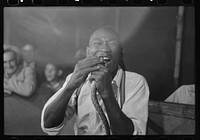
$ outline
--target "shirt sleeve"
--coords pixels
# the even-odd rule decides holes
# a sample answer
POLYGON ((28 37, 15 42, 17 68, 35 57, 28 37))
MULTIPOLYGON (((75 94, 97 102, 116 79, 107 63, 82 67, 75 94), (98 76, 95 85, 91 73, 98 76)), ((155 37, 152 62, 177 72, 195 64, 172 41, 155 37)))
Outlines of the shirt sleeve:
POLYGON ((46 109, 49 105, 49 103, 50 105, 52 101, 53 102, 64 89, 64 88, 67 84, 71 76, 70 74, 69 76, 67 76, 66 80, 61 88, 47 101, 43 108, 41 116, 41 127, 43 131, 49 135, 58 135, 61 130, 65 124, 65 121, 71 119, 73 116, 75 112, 75 97, 74 92, 71 97, 66 110, 66 115, 64 119, 61 124, 55 127, 51 128, 45 128, 44 125, 44 113, 46 109))
POLYGON ((128 117, 132 120, 134 126, 134 130, 133 135, 144 135, 146 134, 146 130, 148 115, 148 110, 149 92, 149 88, 147 83, 144 77, 142 76, 141 75, 137 81, 138 82, 132 82, 136 79, 132 78, 133 81, 131 82, 132 81, 127 82, 132 84, 128 86, 126 97, 122 110, 126 115, 128 117))
POLYGON ((35 91, 36 85, 36 74, 34 70, 35 69, 33 69, 29 67, 24 67, 26 68, 23 68, 21 72, 17 77, 9 79, 8 83, 9 87, 10 90, 22 96, 28 96, 33 95, 31 94, 35 91))

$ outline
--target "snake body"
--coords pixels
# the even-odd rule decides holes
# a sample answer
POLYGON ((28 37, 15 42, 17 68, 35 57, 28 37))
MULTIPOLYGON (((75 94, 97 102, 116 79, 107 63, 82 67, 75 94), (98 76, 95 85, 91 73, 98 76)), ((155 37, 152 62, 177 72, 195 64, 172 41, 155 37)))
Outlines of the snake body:
POLYGON ((91 99, 93 104, 95 108, 103 123, 104 129, 105 127, 106 135, 110 135, 110 129, 107 118, 106 117, 100 105, 99 104, 96 93, 97 91, 95 81, 92 81, 91 90, 91 99))

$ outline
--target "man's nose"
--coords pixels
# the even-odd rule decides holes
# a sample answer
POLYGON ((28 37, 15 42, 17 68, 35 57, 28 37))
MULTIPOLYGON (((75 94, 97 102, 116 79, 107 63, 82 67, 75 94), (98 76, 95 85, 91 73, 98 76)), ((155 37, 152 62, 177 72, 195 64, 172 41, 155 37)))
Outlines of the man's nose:
POLYGON ((105 42, 101 45, 100 50, 101 51, 106 52, 110 52, 111 50, 109 46, 108 46, 106 42, 105 42))
POLYGON ((12 63, 10 62, 8 62, 7 65, 9 68, 12 67, 12 63))

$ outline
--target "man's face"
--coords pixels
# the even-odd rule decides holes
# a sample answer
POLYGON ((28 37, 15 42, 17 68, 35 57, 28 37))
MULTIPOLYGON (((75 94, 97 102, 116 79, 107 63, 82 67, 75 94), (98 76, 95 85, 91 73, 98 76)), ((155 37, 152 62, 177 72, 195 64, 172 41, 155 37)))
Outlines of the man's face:
POLYGON ((92 35, 90 39, 89 46, 87 49, 87 56, 92 56, 103 57, 106 59, 106 63, 105 65, 112 73, 117 66, 118 66, 119 60, 121 56, 121 51, 122 51, 119 44, 119 39, 117 35, 113 32, 109 30, 99 30, 92 34, 92 35))
POLYGON ((12 52, 5 52, 4 55, 4 72, 10 75, 16 72, 17 68, 17 61, 14 53, 12 52))
POLYGON ((25 46, 24 47, 22 50, 22 53, 23 57, 26 62, 31 63, 33 60, 34 62, 35 52, 35 51, 33 47, 29 45, 25 46))
POLYGON ((50 82, 56 80, 58 77, 58 71, 56 67, 57 66, 55 66, 52 64, 47 64, 45 68, 45 72, 44 70, 46 78, 48 82, 50 82))

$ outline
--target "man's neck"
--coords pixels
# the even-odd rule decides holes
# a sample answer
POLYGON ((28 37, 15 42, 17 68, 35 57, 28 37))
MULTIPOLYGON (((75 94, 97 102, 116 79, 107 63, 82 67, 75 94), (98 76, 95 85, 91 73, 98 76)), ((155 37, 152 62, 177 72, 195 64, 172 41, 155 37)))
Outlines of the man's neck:
POLYGON ((112 78, 113 80, 118 70, 118 68, 117 66, 111 74, 112 76, 112 78))

